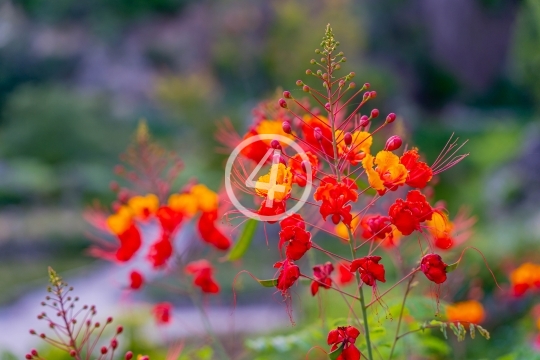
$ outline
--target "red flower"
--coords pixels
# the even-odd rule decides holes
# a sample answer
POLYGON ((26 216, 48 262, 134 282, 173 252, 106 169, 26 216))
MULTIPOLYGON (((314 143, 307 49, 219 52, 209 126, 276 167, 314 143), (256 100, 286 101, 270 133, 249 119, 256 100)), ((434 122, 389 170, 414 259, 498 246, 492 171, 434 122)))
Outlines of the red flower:
POLYGON ((332 132, 328 120, 323 116, 317 116, 319 117, 305 115, 302 124, 303 140, 315 148, 315 149, 323 151, 329 158, 334 159, 334 152, 333 145, 331 141, 332 137, 332 132))
POLYGON ((331 287, 332 281, 330 276, 334 269, 332 263, 328 262, 322 265, 317 265, 313 267, 313 276, 316 281, 312 281, 311 286, 311 292, 314 297, 317 293, 320 287, 327 289, 331 287))
MULTIPOLYGON (((303 164, 303 158, 300 154, 296 154, 288 160, 288 164, 291 169, 293 176, 293 183, 297 184, 301 187, 305 187, 307 183, 307 173, 303 164)), ((305 153, 311 166, 311 179, 308 180, 312 182, 315 175, 317 171, 318 165, 318 157, 308 150, 305 153)))
POLYGON ((362 228, 362 237, 366 239, 372 239, 376 238, 383 239, 390 233, 392 232, 391 221, 390 217, 386 217, 379 215, 367 215, 362 218, 360 225, 362 228))
POLYGON ((158 268, 166 264, 166 263, 173 253, 173 248, 170 237, 167 233, 163 233, 159 240, 158 240, 153 244, 151 246, 148 254, 148 258, 154 268, 158 268))
POLYGON ((220 290, 218 283, 214 281, 212 277, 213 273, 213 269, 211 265, 208 261, 203 259, 204 260, 195 261, 187 264, 185 268, 185 272, 195 276, 193 281, 194 285, 200 287, 204 293, 218 293, 220 290))
POLYGON ((338 197, 343 195, 345 202, 349 201, 356 202, 358 199, 358 195, 357 191, 358 187, 356 183, 351 179, 347 177, 344 178, 338 183, 336 178, 332 176, 325 176, 321 181, 321 182, 314 194, 314 199, 317 201, 323 201, 338 197))
MULTIPOLYGON (((241 154, 247 158, 252 160, 257 163, 260 163, 270 148, 268 144, 262 140, 258 140, 248 145, 241 150, 241 154)), ((254 129, 252 129, 246 133, 243 138, 242 141, 247 139, 253 136, 256 136, 260 134, 254 129)))
POLYGON ((202 240, 214 246, 220 250, 227 250, 231 245, 231 241, 216 227, 215 223, 218 217, 216 209, 215 211, 203 212, 200 217, 197 224, 199 232, 201 236, 202 240))
POLYGON ((288 227, 298 227, 302 229, 305 229, 305 222, 301 215, 297 214, 294 214, 290 216, 282 220, 281 219, 280 226, 282 230, 283 230, 288 227))
POLYGON ((407 195, 406 200, 398 199, 396 201, 389 209, 389 215, 392 219, 392 222, 403 235, 410 235, 415 230, 420 230, 420 223, 430 219, 431 221, 433 210, 427 201, 424 195, 417 190, 411 190, 407 195))
POLYGON ((158 325, 161 325, 170 323, 172 306, 170 303, 166 302, 162 302, 155 305, 152 311, 154 315, 154 317, 158 325))
MULTIPOLYGON (((267 208, 266 203, 266 197, 265 199, 261 204, 261 206, 257 212, 257 214, 258 214, 262 216, 273 216, 283 214, 286 210, 286 201, 273 201, 272 206, 267 208)), ((277 220, 275 221, 268 221, 269 225, 274 223, 278 221, 277 220)))
POLYGON ((295 214, 279 222, 282 229, 279 234, 280 238, 279 246, 280 252, 284 243, 287 242, 286 257, 291 260, 299 260, 311 247, 311 236, 310 232, 305 231, 305 223, 300 215, 295 214))
POLYGON ((351 209, 351 205, 345 205, 346 200, 342 194, 336 199, 333 198, 328 200, 324 200, 320 208, 320 213, 325 221, 329 215, 332 215, 332 222, 337 225, 341 221, 346 225, 350 227, 350 224, 352 220, 351 209))
POLYGON ((281 268, 280 272, 278 276, 278 279, 276 287, 284 293, 299 279, 300 273, 299 267, 292 262, 292 261, 288 259, 282 262, 278 262, 274 264, 274 268, 281 268))
POLYGON ((446 269, 448 265, 444 263, 440 255, 436 254, 426 254, 421 261, 421 270, 429 280, 437 284, 440 284, 446 281, 447 277, 446 273, 446 269))
POLYGON ((378 263, 382 258, 379 256, 367 256, 359 259, 355 259, 351 264, 350 269, 351 272, 359 271, 361 279, 366 285, 370 286, 374 286, 376 280, 381 282, 385 282, 385 270, 383 265, 378 263))
POLYGON ((125 231, 117 235, 120 242, 120 246, 116 252, 116 259, 121 262, 125 262, 129 261, 136 252, 137 252, 141 245, 141 236, 139 231, 137 227, 132 223, 125 231))
POLYGON ((135 270, 130 273, 130 288, 134 290, 140 289, 141 288, 144 281, 144 279, 141 273, 135 270))
POLYGON ((161 206, 157 211, 156 215, 164 231, 172 234, 177 228, 181 223, 183 219, 183 213, 175 211, 168 206, 161 206))
POLYGON ((433 175, 432 169, 425 162, 417 161, 420 157, 417 149, 413 149, 404 153, 404 155, 400 157, 400 162, 407 168, 408 172, 406 183, 408 185, 415 188, 424 188, 431 179, 433 175))
POLYGON ((346 262, 342 261, 342 262, 338 263, 338 276, 336 280, 335 281, 340 285, 345 285, 351 282, 354 278, 354 274, 351 272, 349 267, 346 262))
POLYGON ((361 354, 355 344, 356 339, 359 335, 359 330, 352 326, 347 326, 345 327, 339 327, 329 332, 327 340, 328 345, 332 345, 331 351, 334 351, 340 347, 343 349, 337 360, 360 360, 361 354))

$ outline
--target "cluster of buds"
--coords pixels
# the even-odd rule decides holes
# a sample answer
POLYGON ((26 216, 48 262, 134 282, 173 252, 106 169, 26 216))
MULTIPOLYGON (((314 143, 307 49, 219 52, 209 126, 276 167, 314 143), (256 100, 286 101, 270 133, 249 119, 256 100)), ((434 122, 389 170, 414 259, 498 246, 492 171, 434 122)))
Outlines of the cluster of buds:
MULTIPOLYGON (((101 338, 105 331, 113 322, 113 318, 109 316, 103 324, 93 318, 98 314, 95 306, 84 305, 79 307, 76 305, 80 298, 72 296, 73 288, 67 285, 53 269, 49 267, 49 278, 50 284, 46 298, 42 306, 51 309, 54 314, 45 311, 38 315, 38 319, 47 322, 52 334, 38 333, 34 330, 30 330, 30 334, 38 337, 50 345, 64 351, 71 357, 77 360, 89 359, 91 357, 98 360, 115 359, 115 352, 119 351, 118 337, 123 331, 123 326, 118 326, 111 340, 100 347, 96 345, 103 342, 101 338)), ((44 360, 36 349, 32 349, 25 357, 25 359, 44 360)), ((129 351, 122 357, 126 360, 133 360, 133 352, 129 351)))

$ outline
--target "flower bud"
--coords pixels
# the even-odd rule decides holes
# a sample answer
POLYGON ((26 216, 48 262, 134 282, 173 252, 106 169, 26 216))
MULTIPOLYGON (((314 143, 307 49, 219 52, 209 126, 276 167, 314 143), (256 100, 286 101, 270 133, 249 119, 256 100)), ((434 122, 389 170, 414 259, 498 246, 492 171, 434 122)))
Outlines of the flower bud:
POLYGON ((365 89, 369 89, 370 87, 370 83, 364 83, 363 88, 365 89))
POLYGON ((402 144, 402 140, 399 136, 395 135, 388 138, 388 139, 385 146, 385 150, 389 151, 393 151, 398 149, 400 148, 402 144))
POLYGON ((310 92, 310 87, 308 85, 304 85, 302 89, 304 92, 310 92))
POLYGON ((283 97, 287 99, 291 99, 292 97, 290 91, 284 91, 283 93, 283 97))
POLYGON ((278 102, 280 107, 285 108, 287 108, 287 102, 282 98, 280 98, 278 102))
POLYGON ((111 347, 112 349, 116 349, 118 346, 118 342, 116 338, 113 338, 111 341, 111 347))
POLYGON ((108 351, 107 347, 103 346, 102 345, 101 351, 100 349, 101 354, 106 354, 108 351))
POLYGON ((274 139, 274 140, 271 141, 270 146, 274 149, 281 149, 281 145, 280 145, 279 141, 274 139))
POLYGON ((75 357, 76 355, 76 351, 75 350, 71 350, 69 354, 71 357, 75 357))
POLYGON ((396 114, 394 113, 390 113, 386 118, 386 123, 390 123, 394 122, 396 118, 396 114))
POLYGON ((111 323, 113 320, 113 318, 112 317, 108 317, 107 319, 107 323, 111 323))
POLYGON ((26 354, 25 359, 29 360, 33 359, 33 356, 30 354, 26 354))
POLYGON ((325 109, 328 111, 330 111, 331 106, 330 103, 326 103, 325 105, 325 109))
POLYGON ((312 74, 312 70, 311 69, 307 69, 305 73, 307 74, 305 75, 311 75, 312 74))
POLYGON ((123 332, 123 327, 122 326, 118 326, 117 331, 117 332, 115 333, 120 334, 123 332))
POLYGON ((375 91, 371 91, 370 96, 371 99, 376 98, 377 94, 377 92, 375 91))
POLYGON ((363 114, 360 118, 360 123, 358 124, 362 127, 367 127, 369 123, 370 120, 368 116, 364 115, 363 114))
POLYGON ((355 77, 355 73, 354 72, 350 72, 349 74, 349 78, 351 78, 355 77))
POLYGON ((371 118, 377 118, 379 115, 379 110, 377 109, 373 109, 371 112, 371 118))
POLYGON ((345 133, 344 137, 344 141, 346 145, 350 145, 351 144, 353 139, 352 140, 352 136, 350 132, 346 132, 348 133, 345 133))
POLYGON ((322 132, 319 127, 316 127, 314 130, 314 136, 317 141, 322 141, 322 132))
POLYGON ((292 131, 290 123, 288 121, 284 121, 282 124, 282 129, 286 134, 290 134, 292 131))
POLYGON ((125 360, 131 360, 133 357, 133 353, 130 351, 128 351, 125 356, 125 360))
POLYGON ((427 254, 422 258, 421 263, 421 270, 429 280, 437 284, 440 284, 446 281, 447 278, 446 269, 448 265, 444 263, 440 255, 431 253, 433 254, 427 254))
POLYGON ((348 89, 353 89, 357 86, 356 85, 354 82, 350 82, 348 87, 350 88, 348 89))
POLYGON ((38 356, 38 353, 36 349, 32 349, 30 353, 32 354, 30 355, 37 356, 38 356))
POLYGON ((302 80, 297 80, 296 83, 297 86, 303 86, 304 84, 302 80))

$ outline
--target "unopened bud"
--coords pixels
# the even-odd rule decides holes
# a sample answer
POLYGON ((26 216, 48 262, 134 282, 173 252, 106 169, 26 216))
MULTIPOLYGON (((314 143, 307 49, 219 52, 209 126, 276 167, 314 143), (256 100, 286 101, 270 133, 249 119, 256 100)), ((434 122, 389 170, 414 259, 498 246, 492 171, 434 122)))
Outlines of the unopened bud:
POLYGON ((325 109, 328 111, 330 111, 331 107, 330 103, 326 103, 325 105, 325 109))
POLYGON ((133 357, 133 353, 130 351, 128 351, 125 356, 125 360, 131 360, 133 357))
POLYGON ((373 109, 371 112, 371 118, 377 118, 379 115, 379 110, 377 109, 373 109))
POLYGON ((360 121, 359 125, 362 127, 367 127, 369 123, 370 120, 368 116, 367 115, 363 115, 360 117, 360 121))
POLYGON ((351 144, 353 139, 352 140, 352 136, 350 132, 346 132, 348 133, 345 133, 344 137, 344 141, 346 145, 350 145, 351 144))
POLYGON ((304 84, 302 80, 297 80, 296 83, 297 86, 303 86, 304 84))
POLYGON ((123 327, 122 326, 118 326, 117 330, 117 334, 121 334, 123 331, 123 327))
POLYGON ((322 139, 322 133, 320 129, 321 128, 316 127, 314 130, 314 136, 317 141, 321 141, 322 139))
POLYGON ((113 318, 112 317, 108 317, 107 319, 107 323, 111 323, 113 320, 113 318))
POLYGON ((350 82, 348 87, 351 89, 355 88, 356 86, 357 85, 353 82, 350 82))
POLYGON ((390 123, 394 122, 396 118, 396 114, 394 113, 390 113, 386 118, 386 123, 390 123))
POLYGON ((291 99, 292 97, 290 91, 284 91, 283 93, 283 97, 287 99, 291 99))
POLYGON ((287 108, 287 102, 282 98, 280 98, 278 102, 280 107, 285 108, 287 108))
POLYGON ((350 72, 349 75, 350 79, 351 78, 355 77, 355 73, 354 72, 350 72))
POLYGON ((389 151, 393 151, 398 149, 400 148, 402 144, 402 140, 399 136, 395 135, 393 136, 391 136, 387 141, 385 146, 385 150, 389 151))
POLYGON ((311 69, 307 69, 305 73, 307 74, 305 75, 311 75, 312 74, 312 70, 311 69))
POLYGON ((26 354, 25 359, 29 360, 33 359, 33 356, 30 354, 26 354))
POLYGON ((76 351, 75 350, 71 350, 69 354, 71 357, 75 357, 76 355, 76 351))
POLYGON ((112 349, 116 349, 118 346, 118 342, 116 338, 113 338, 111 341, 111 347, 112 349))
POLYGON ((371 99, 376 98, 377 94, 377 92, 375 91, 371 91, 370 96, 371 99))
POLYGON ((271 147, 275 149, 281 149, 281 146, 278 140, 272 140, 270 144, 271 147))
POLYGON ((30 355, 37 356, 38 356, 38 351, 36 349, 32 349, 30 353, 32 354, 30 355))
POLYGON ((370 88, 370 83, 364 83, 363 88, 367 90, 368 89, 370 88))
POLYGON ((310 92, 310 87, 306 85, 304 85, 302 89, 304 92, 310 92))
POLYGON ((106 354, 108 351, 107 347, 103 346, 102 346, 101 350, 101 354, 106 354))
POLYGON ((286 134, 290 134, 292 131, 290 123, 288 121, 284 121, 282 124, 282 129, 286 134))

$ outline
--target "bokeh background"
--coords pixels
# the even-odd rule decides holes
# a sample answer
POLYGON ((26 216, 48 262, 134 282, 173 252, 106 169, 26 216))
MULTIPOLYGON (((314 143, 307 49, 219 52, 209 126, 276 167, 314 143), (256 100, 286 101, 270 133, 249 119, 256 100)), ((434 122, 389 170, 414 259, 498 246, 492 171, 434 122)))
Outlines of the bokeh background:
MULTIPOLYGON (((0 309, 16 306, 31 290, 44 284, 46 266, 53 263, 59 272, 96 266, 95 260, 83 254, 90 242, 83 236, 87 225, 80 214, 96 199, 106 203, 114 198, 109 189, 113 166, 129 142, 139 120, 145 118, 155 138, 180 154, 186 164, 182 179, 196 177, 216 190, 222 182, 224 155, 216 151, 216 122, 229 118, 241 132, 247 128, 253 106, 263 98, 274 95, 279 87, 296 92, 295 81, 303 76, 327 23, 331 23, 347 57, 347 69, 356 71, 356 83, 369 82, 379 95, 373 104, 383 115, 393 111, 404 119, 401 131, 432 160, 452 133, 470 141, 464 150, 471 154, 463 163, 442 175, 435 197, 445 199, 452 215, 463 203, 479 218, 472 241, 493 266, 496 276, 504 283, 509 270, 519 262, 540 260, 540 4, 539 0, 391 0, 369 1, 337 0, 196 0, 1 0, 0 5, 0 289, 0 309)), ((510 320, 527 311, 520 304, 504 318, 490 321, 490 330, 502 340, 476 346, 478 353, 504 354, 504 347, 524 337, 510 320)), ((488 298, 494 285, 479 256, 470 256, 476 264, 476 276, 488 298)), ((463 289, 453 300, 466 299, 471 279, 463 279, 463 289)))

